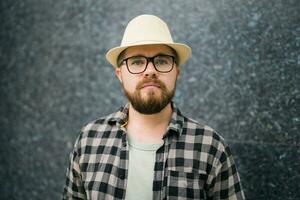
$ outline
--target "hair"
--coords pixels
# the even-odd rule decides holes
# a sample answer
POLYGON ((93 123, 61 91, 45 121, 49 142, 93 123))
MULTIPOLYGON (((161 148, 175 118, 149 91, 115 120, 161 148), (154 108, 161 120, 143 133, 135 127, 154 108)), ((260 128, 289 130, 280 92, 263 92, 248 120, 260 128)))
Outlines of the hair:
MULTIPOLYGON (((124 58, 126 50, 125 48, 119 55, 117 59, 117 67, 120 67, 124 58)), ((179 60, 177 52, 171 47, 167 45, 165 45, 169 47, 174 55, 175 59, 175 62, 177 65, 179 60)))
POLYGON ((124 57, 126 50, 126 49, 122 51, 119 55, 117 59, 117 67, 120 67, 124 58, 124 57))

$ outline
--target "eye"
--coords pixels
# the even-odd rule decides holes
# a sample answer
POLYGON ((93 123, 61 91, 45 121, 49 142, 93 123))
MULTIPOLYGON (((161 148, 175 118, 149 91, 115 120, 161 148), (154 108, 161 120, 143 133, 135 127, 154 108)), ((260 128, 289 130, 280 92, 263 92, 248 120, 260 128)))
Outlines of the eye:
POLYGON ((171 57, 163 56, 159 56, 155 58, 155 64, 158 65, 167 65, 171 63, 171 57))
POLYGON ((135 57, 131 58, 128 60, 130 65, 140 66, 145 64, 145 59, 141 57, 135 57))
POLYGON ((156 64, 161 65, 167 64, 166 60, 160 59, 156 61, 156 64))

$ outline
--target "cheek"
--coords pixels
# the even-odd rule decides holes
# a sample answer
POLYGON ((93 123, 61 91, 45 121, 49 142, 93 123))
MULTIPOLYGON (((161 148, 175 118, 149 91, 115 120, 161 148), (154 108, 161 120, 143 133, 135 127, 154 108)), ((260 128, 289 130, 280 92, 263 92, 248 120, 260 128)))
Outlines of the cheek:
POLYGON ((175 73, 174 72, 174 76, 171 77, 173 78, 169 77, 168 76, 168 80, 165 81, 166 85, 168 88, 172 88, 172 90, 175 86, 177 79, 177 77, 175 73))
POLYGON ((128 91, 133 92, 135 90, 136 84, 134 80, 127 76, 125 79, 124 76, 122 80, 123 80, 122 84, 124 88, 128 91))
POLYGON ((175 87, 176 82, 176 78, 174 79, 170 82, 169 88, 172 89, 175 87))

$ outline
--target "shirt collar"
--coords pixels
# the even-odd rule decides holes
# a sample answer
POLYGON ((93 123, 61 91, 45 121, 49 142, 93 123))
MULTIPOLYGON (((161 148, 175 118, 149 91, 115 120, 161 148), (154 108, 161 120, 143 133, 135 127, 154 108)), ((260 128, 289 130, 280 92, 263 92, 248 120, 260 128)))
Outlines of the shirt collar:
MULTIPOLYGON (((185 118, 181 113, 181 112, 173 102, 171 102, 172 110, 173 110, 171 119, 169 125, 167 129, 168 130, 166 135, 163 137, 167 137, 171 132, 176 134, 179 135, 181 134, 184 122, 184 118, 185 118)), ((113 113, 109 116, 108 117, 108 123, 112 124, 114 123, 118 126, 124 126, 127 122, 129 107, 129 103, 126 104, 126 105, 120 108, 117 112, 113 113)))
POLYGON ((129 103, 128 103, 124 106, 119 108, 119 110, 117 112, 113 113, 112 114, 108 116, 108 123, 113 124, 115 123, 117 126, 121 126, 126 123, 127 123, 128 114, 129 108, 129 103))
POLYGON ((167 135, 169 132, 173 132, 179 135, 181 134, 183 126, 184 121, 184 117, 181 113, 181 112, 175 104, 175 103, 171 102, 173 103, 171 104, 173 112, 172 115, 168 128, 167 135))

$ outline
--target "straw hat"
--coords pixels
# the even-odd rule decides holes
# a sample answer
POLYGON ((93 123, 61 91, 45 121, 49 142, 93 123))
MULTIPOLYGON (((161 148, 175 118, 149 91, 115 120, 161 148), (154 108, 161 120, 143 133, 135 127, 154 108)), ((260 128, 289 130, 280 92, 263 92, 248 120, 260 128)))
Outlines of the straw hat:
POLYGON ((185 44, 179 43, 174 43, 171 34, 167 25, 165 22, 156 16, 152 15, 140 15, 130 21, 127 26, 124 33, 122 41, 120 46, 113 48, 108 51, 106 55, 106 59, 115 67, 117 67, 117 60, 120 53, 124 50, 129 47, 142 45, 163 44, 171 47, 177 52, 179 60, 179 65, 183 64, 187 60, 191 54, 191 48, 185 44))

